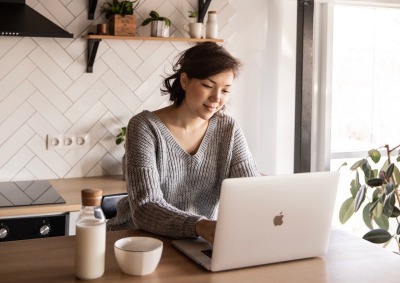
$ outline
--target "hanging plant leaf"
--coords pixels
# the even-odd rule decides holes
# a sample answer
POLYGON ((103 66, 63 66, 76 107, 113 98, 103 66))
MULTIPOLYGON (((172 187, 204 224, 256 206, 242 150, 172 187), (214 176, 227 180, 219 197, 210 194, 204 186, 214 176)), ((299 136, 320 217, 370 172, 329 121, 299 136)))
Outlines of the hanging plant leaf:
POLYGON ((386 172, 389 165, 389 163, 387 159, 382 166, 380 171, 382 172, 383 170, 383 173, 386 172))
POLYGON ((152 10, 149 14, 150 17, 158 19, 160 17, 158 13, 156 11, 152 10))
POLYGON ((388 218, 385 214, 381 213, 380 218, 376 217, 373 219, 378 226, 382 229, 387 230, 389 229, 389 223, 388 218))
POLYGON ((388 194, 383 206, 383 212, 386 216, 390 217, 392 214, 394 209, 395 203, 395 192, 394 190, 389 194, 388 194))
POLYGON ((361 159, 363 160, 360 160, 356 162, 351 166, 350 170, 354 171, 355 170, 360 167, 363 163, 365 159, 361 159))
POLYGON ((373 211, 377 205, 380 200, 378 199, 374 201, 369 205, 369 212, 371 215, 373 211))
POLYGON ((368 228, 373 229, 371 215, 372 214, 370 210, 370 203, 367 203, 364 208, 363 211, 363 218, 364 222, 368 228))
POLYGON ((163 17, 158 14, 160 13, 156 13, 158 12, 152 10, 149 14, 150 17, 144 20, 141 25, 144 26, 145 26, 151 22, 156 21, 164 21, 166 27, 170 27, 171 25, 171 21, 167 17, 163 17))
POLYGON ((146 19, 142 22, 142 26, 146 26, 148 24, 152 21, 154 20, 152 18, 148 18, 146 19))
POLYGON ((385 193, 388 195, 394 190, 394 186, 393 183, 389 183, 383 188, 385 189, 385 193))
MULTIPOLYGON (((338 168, 338 172, 341 168, 342 167, 349 165, 347 164, 349 163, 346 162, 342 163, 342 165, 338 168)), ((197 17, 197 16, 196 15, 196 17, 197 17)))
POLYGON ((361 168, 363 170, 365 177, 365 181, 366 181, 372 177, 372 170, 370 165, 366 159, 364 159, 364 163, 363 161, 361 168))
POLYGON ((350 191, 353 197, 355 198, 360 187, 359 183, 357 186, 357 182, 356 179, 353 179, 350 184, 351 188, 350 186, 350 191))
POLYGON ((357 191, 361 186, 359 179, 359 173, 357 170, 355 176, 356 174, 355 183, 356 181, 355 185, 356 184, 357 191))
POLYGON ((389 180, 391 177, 394 171, 394 165, 395 167, 394 163, 391 163, 388 167, 385 174, 386 180, 389 180))
POLYGON ((170 27, 171 23, 169 19, 165 17, 161 17, 160 19, 164 21, 166 26, 169 27, 170 27))
POLYGON ((378 188, 376 188, 373 193, 372 197, 372 201, 373 201, 377 200, 381 198, 381 190, 378 188))
POLYGON ((396 235, 400 235, 400 223, 399 223, 397 228, 396 231, 396 235))
POLYGON ((386 197, 386 193, 384 191, 380 196, 379 201, 380 203, 384 203, 386 197))
POLYGON ((388 241, 392 238, 391 234, 387 231, 382 229, 376 229, 370 231, 363 236, 363 240, 364 239, 370 242, 380 244, 384 243, 388 241))
POLYGON ((344 201, 341 207, 339 214, 339 219, 341 223, 342 224, 343 224, 353 215, 354 211, 354 198, 351 197, 344 201))
POLYGON ((357 194, 355 200, 355 208, 354 206, 355 211, 356 213, 365 199, 367 187, 364 185, 362 185, 357 194))
POLYGON ((394 166, 394 174, 393 172, 395 180, 397 184, 400 182, 400 172, 397 166, 394 166))
POLYGON ((379 151, 375 149, 368 151, 369 156, 370 156, 374 163, 378 163, 380 161, 381 155, 379 151))
POLYGON ((120 128, 120 132, 116 137, 116 144, 118 145, 125 141, 126 137, 126 135, 127 127, 122 127, 120 128))
POLYGON ((367 185, 371 187, 377 187, 382 185, 384 181, 383 179, 379 178, 372 178, 367 181, 367 185))
POLYGON ((379 219, 381 217, 383 210, 383 204, 379 201, 373 211, 374 219, 377 218, 379 219))
POLYGON ((391 216, 389 217, 396 218, 399 216, 400 216, 400 209, 395 206, 391 216))

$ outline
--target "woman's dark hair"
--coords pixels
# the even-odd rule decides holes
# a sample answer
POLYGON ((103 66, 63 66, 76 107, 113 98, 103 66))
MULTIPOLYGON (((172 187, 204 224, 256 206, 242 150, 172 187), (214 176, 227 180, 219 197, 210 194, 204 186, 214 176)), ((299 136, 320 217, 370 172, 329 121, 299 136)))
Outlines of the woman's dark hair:
POLYGON ((227 71, 232 71, 235 77, 237 76, 241 64, 239 60, 233 57, 224 47, 220 46, 214 42, 202 42, 184 51, 178 55, 178 59, 173 66, 174 73, 164 79, 163 84, 164 88, 160 88, 163 94, 170 94, 170 102, 171 100, 176 107, 180 106, 183 101, 185 96, 185 92, 180 83, 180 76, 183 72, 187 74, 188 78, 205 79, 214 75, 227 71))

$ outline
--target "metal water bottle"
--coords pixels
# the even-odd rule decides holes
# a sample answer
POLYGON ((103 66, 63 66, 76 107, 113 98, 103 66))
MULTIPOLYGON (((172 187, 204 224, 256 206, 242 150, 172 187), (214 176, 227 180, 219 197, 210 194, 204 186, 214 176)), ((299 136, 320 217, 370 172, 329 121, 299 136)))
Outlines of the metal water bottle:
POLYGON ((106 220, 100 206, 101 205, 102 191, 101 189, 85 189, 81 191, 82 205, 79 216, 76 223, 75 252, 75 275, 80 279, 94 279, 102 276, 104 272, 105 264, 106 232, 106 220))

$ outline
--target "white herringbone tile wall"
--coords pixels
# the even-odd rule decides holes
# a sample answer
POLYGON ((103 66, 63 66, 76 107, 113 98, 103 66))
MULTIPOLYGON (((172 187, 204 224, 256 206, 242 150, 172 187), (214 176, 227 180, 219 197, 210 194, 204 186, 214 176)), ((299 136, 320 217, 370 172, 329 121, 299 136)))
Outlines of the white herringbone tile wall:
MULTIPOLYGON (((103 40, 98 51, 93 73, 86 73, 86 52, 87 42, 82 36, 95 29, 96 24, 102 22, 98 9, 95 20, 87 20, 87 10, 88 0, 28 0, 26 3, 75 35, 73 39, 17 37, 0 37, 0 181, 69 178, 76 177, 121 174, 121 158, 123 154, 123 146, 116 146, 114 141, 120 127, 125 125, 133 115, 145 109, 154 110, 167 104, 167 97, 160 94, 161 76, 170 70, 170 63, 180 51, 192 46, 188 43, 163 41, 103 40), (46 134, 89 133, 91 138, 89 147, 83 149, 63 150, 46 150, 46 134)), ((187 37, 182 27, 187 21, 187 11, 197 9, 197 0, 142 0, 137 10, 138 25, 146 18, 150 10, 156 10, 161 14, 170 18, 173 24, 170 34, 175 37, 187 37)), ((220 35, 225 40, 224 45, 229 46, 229 40, 235 33, 235 29, 230 22, 237 12, 229 0, 213 0, 209 9, 218 11, 220 35)), ((145 36, 150 35, 149 27, 138 27, 138 34, 145 36)), ((99 0, 98 8, 103 4, 104 0, 99 0)))

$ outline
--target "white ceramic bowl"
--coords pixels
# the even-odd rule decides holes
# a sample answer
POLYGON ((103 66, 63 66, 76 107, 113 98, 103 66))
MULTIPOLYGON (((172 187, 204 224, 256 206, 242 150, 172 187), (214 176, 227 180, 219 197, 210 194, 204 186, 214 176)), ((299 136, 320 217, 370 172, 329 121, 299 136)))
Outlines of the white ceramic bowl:
POLYGON ((149 237, 128 237, 117 240, 114 245, 114 251, 117 262, 121 270, 125 273, 131 275, 146 275, 152 273, 157 267, 161 257, 163 248, 163 242, 157 239, 149 237))

